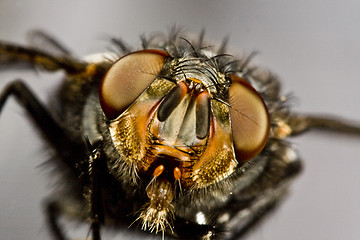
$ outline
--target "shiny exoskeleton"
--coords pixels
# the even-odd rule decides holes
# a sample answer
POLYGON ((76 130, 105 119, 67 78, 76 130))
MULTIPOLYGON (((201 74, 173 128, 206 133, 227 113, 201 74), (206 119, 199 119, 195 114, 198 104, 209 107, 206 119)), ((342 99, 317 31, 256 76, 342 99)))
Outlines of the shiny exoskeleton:
POLYGON ((0 64, 41 69, 47 71, 64 70, 66 75, 49 110, 45 107, 22 81, 17 80, 9 84, 0 95, 0 110, 9 96, 14 95, 26 109, 48 143, 55 151, 55 156, 51 161, 67 180, 64 189, 58 189, 62 194, 48 199, 47 208, 49 226, 55 239, 66 239, 71 238, 59 225, 58 219, 62 215, 89 222, 93 239, 101 239, 100 228, 104 225, 124 225, 181 239, 237 239, 273 207, 284 195, 291 180, 301 169, 301 162, 297 154, 286 140, 289 136, 299 134, 309 129, 318 128, 360 134, 360 128, 338 120, 295 114, 289 110, 286 97, 281 94, 279 81, 272 75, 249 66, 250 57, 243 59, 237 59, 225 53, 225 43, 218 49, 211 49, 203 40, 203 34, 196 40, 188 41, 178 30, 166 35, 158 35, 142 40, 142 49, 134 51, 115 38, 111 41, 121 49, 121 53, 94 54, 83 59, 76 59, 54 39, 40 32, 34 32, 32 36, 46 42, 48 50, 41 50, 35 46, 25 47, 0 41, 0 64))

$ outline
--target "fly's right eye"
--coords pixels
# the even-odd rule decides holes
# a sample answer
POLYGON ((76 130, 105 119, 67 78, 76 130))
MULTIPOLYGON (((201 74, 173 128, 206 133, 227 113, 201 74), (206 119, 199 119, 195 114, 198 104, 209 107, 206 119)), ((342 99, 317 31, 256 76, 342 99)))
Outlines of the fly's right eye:
POLYGON ((108 119, 115 119, 133 103, 146 89, 156 78, 162 69, 165 59, 168 55, 166 52, 158 50, 142 50, 140 51, 131 53, 121 58, 113 64, 106 74, 101 83, 99 92, 100 102, 104 113, 108 119))
POLYGON ((261 97, 255 89, 242 78, 235 76, 230 76, 232 83, 229 92, 230 97, 229 102, 231 106, 230 111, 231 120, 233 135, 234 146, 238 162, 239 161, 246 161, 251 159, 257 155, 264 147, 268 140, 270 128, 270 121, 267 108, 261 97))

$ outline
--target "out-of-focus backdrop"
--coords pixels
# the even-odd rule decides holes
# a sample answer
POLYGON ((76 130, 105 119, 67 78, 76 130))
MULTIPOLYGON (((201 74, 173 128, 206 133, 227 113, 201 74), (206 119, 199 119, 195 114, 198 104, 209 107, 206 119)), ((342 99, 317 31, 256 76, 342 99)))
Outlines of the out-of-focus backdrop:
MULTIPOLYGON (((140 34, 149 34, 155 31, 167 31, 174 23, 195 34, 205 28, 207 38, 219 42, 226 36, 230 36, 229 47, 233 54, 249 53, 255 50, 260 52, 252 62, 276 72, 282 81, 284 93, 294 93, 293 105, 296 111, 315 113, 331 113, 360 122, 360 81, 359 77, 360 57, 360 2, 356 0, 308 0, 298 1, 274 0, 210 1, 206 0, 180 1, 157 0, 153 1, 108 1, 80 0, 76 1, 16 0, 0 0, 0 39, 24 44, 26 33, 32 29, 42 29, 57 37, 79 56, 105 51, 109 44, 106 40, 111 36, 120 37, 128 43, 137 46, 140 34)), ((305 164, 304 172, 295 182, 287 199, 272 216, 246 236, 246 240, 288 240, 319 239, 336 240, 340 239, 355 240, 360 239, 360 142, 360 138, 331 134, 310 133, 292 140, 298 147, 305 164)), ((41 202, 49 192, 51 173, 39 167, 49 156, 34 127, 26 118, 24 111, 12 98, 4 108, 0 118, 0 239, 49 239, 45 227, 41 202)), ((53 90, 60 82, 61 74, 27 73, 8 71, 0 74, 0 89, 8 82, 17 78, 23 78, 44 101, 52 96, 53 90)), ((137 239, 132 233, 107 234, 107 239, 137 239)), ((85 239, 87 228, 76 232, 72 238, 85 239)))

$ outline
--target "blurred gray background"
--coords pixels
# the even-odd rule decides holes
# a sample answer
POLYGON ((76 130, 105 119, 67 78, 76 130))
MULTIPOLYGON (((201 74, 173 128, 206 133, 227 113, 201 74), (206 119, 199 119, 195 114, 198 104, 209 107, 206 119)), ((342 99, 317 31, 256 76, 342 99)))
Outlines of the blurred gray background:
MULTIPOLYGON (((229 45, 235 54, 248 53, 256 49, 259 53, 253 62, 273 71, 282 79, 284 93, 292 92, 296 97, 293 103, 295 111, 315 113, 331 113, 360 122, 359 66, 360 60, 360 0, 314 0, 292 1, 283 0, 203 1, 171 1, 167 0, 145 1, 56 1, 36 0, 30 1, 0 0, 0 39, 24 44, 27 31, 31 29, 43 29, 56 36, 79 56, 103 51, 110 45, 104 40, 109 36, 120 37, 130 44, 137 46, 140 34, 166 30, 175 23, 196 34, 205 28, 208 39, 220 42, 225 36, 230 36, 229 45)), ((287 199, 272 216, 246 236, 246 240, 287 240, 320 239, 335 240, 340 239, 355 240, 360 238, 360 138, 341 135, 310 133, 291 140, 297 145, 305 164, 304 172, 295 182, 287 199)), ((17 239, 49 239, 44 223, 41 202, 48 194, 51 174, 38 166, 48 158, 46 147, 39 139, 33 125, 27 120, 23 110, 12 98, 6 105, 0 117, 0 240, 17 239)), ((44 102, 50 97, 62 74, 40 74, 16 72, 0 73, 0 89, 9 81, 20 77, 27 81, 44 102)), ((107 237, 111 239, 129 239, 132 235, 120 233, 107 237)), ((86 227, 84 232, 74 233, 73 238, 86 239, 86 227)))

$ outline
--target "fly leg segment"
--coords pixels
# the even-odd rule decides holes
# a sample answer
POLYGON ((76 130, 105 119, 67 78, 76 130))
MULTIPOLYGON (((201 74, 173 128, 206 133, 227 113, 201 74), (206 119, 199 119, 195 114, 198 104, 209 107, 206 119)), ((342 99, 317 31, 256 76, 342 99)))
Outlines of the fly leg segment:
POLYGON ((289 125, 292 131, 291 135, 295 135, 300 134, 308 130, 315 129, 331 131, 335 131, 337 132, 351 134, 360 135, 360 126, 350 123, 338 118, 326 117, 322 116, 310 115, 295 115, 290 117, 288 125, 289 125))
POLYGON ((91 234, 93 240, 101 240, 100 228, 104 221, 104 212, 101 195, 101 181, 103 176, 101 174, 105 163, 102 157, 102 153, 97 147, 91 146, 88 141, 88 147, 90 151, 85 169, 83 173, 84 177, 88 183, 83 190, 83 194, 87 201, 85 204, 81 201, 65 199, 61 198, 51 199, 46 203, 47 222, 51 231, 53 239, 58 240, 66 240, 70 239, 59 221, 62 216, 64 216, 85 221, 90 220, 90 229, 89 234, 91 234))
POLYGON ((63 213, 64 211, 62 202, 57 200, 53 200, 55 201, 49 201, 46 205, 47 223, 50 230, 52 234, 52 238, 56 240, 65 240, 69 239, 65 234, 62 227, 60 226, 59 222, 59 218, 63 213))
POLYGON ((88 64, 82 61, 79 61, 67 55, 61 56, 56 56, 40 50, 36 48, 28 48, 8 43, 0 42, 0 67, 4 68, 8 66, 16 67, 29 68, 37 67, 49 71, 55 71, 63 69, 68 73, 73 74, 80 73, 85 71, 88 64))
POLYGON ((89 145, 91 144, 88 141, 88 147, 92 148, 89 156, 88 169, 89 178, 90 182, 90 186, 86 194, 87 196, 89 206, 91 226, 92 238, 94 240, 101 240, 100 230, 101 224, 105 223, 104 222, 104 211, 102 203, 101 185, 101 181, 103 178, 101 169, 105 167, 105 162, 102 157, 103 155, 100 149, 89 145))
POLYGON ((48 111, 28 87, 20 80, 16 80, 6 86, 3 90, 0 95, 0 113, 7 99, 11 96, 15 96, 19 102, 27 111, 30 115, 35 124, 41 131, 44 137, 56 148, 60 151, 69 144, 69 140, 67 136, 63 133, 63 129, 59 126, 53 118, 48 111))
POLYGON ((338 117, 326 116, 311 115, 303 114, 297 114, 295 113, 288 116, 280 116, 275 119, 276 125, 273 130, 273 137, 280 139, 283 139, 289 136, 294 136, 302 134, 307 131, 312 130, 330 131, 352 135, 360 135, 360 125, 352 122, 347 121, 338 117))

